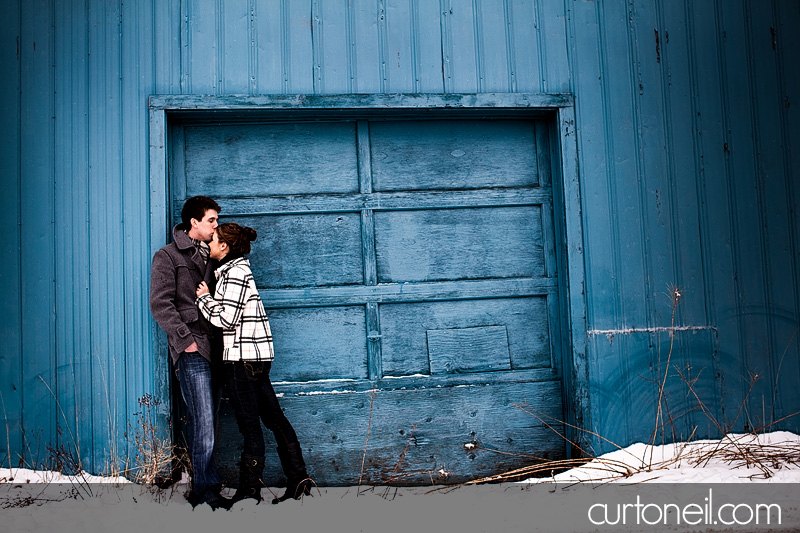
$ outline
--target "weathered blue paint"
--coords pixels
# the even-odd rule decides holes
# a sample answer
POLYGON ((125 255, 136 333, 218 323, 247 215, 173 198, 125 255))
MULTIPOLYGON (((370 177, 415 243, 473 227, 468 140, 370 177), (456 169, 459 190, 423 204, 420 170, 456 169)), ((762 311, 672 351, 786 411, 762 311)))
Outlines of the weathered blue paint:
POLYGON ((75 250, 89 250, 90 246, 88 225, 82 222, 89 207, 88 152, 85 145, 88 132, 88 123, 85 117, 89 103, 86 98, 88 65, 87 60, 71 62, 74 57, 86 57, 88 44, 85 38, 88 22, 85 11, 71 9, 65 5, 58 5, 54 19, 65 20, 70 31, 65 34, 56 34, 56 64, 72 64, 71 69, 62 76, 56 76, 55 92, 64 97, 55 100, 55 116, 64 116, 66 120, 55 122, 55 164, 54 169, 55 213, 74 213, 63 217, 71 223, 55 223, 56 279, 55 309, 56 321, 56 377, 50 383, 58 394, 58 403, 62 415, 56 419, 57 426, 62 432, 60 444, 72 452, 86 464, 94 467, 93 452, 86 442, 92 435, 92 424, 86 424, 92 403, 92 368, 96 360, 92 355, 89 336, 82 333, 91 320, 89 253, 75 254, 75 250))
POLYGON ((30 432, 28 438, 39 438, 41 442, 55 442, 59 421, 53 416, 57 407, 55 336, 55 246, 53 169, 54 107, 53 99, 48 97, 54 90, 53 70, 50 58, 54 45, 52 32, 47 28, 53 19, 50 7, 46 2, 32 2, 21 7, 20 19, 23 32, 27 32, 32 40, 20 44, 20 87, 35 87, 30 91, 22 90, 20 101, 20 137, 19 201, 21 206, 19 223, 21 230, 20 251, 21 327, 20 331, 22 343, 19 358, 21 374, 17 390, 22 393, 18 418, 21 424, 27 419, 41 421, 36 428, 21 428, 30 432), (35 23, 39 13, 45 13, 41 24, 35 23))
POLYGON ((3 348, 0 352, 0 364, 4 370, 0 376, 0 405, 3 409, 10 431, 6 432, 8 446, 16 450, 23 449, 24 436, 21 430, 22 408, 22 397, 19 391, 22 385, 22 348, 23 344, 22 327, 22 268, 21 245, 23 237, 21 227, 21 125, 21 76, 18 54, 20 5, 5 2, 0 8, 0 62, 6 75, 4 83, 0 84, 0 108, 2 115, 0 134, 6 141, 0 145, 0 175, 2 179, 2 193, 0 197, 0 223, 5 230, 5 238, 0 244, 3 259, 0 263, 0 276, 3 281, 2 297, 9 303, 10 311, 6 320, 0 324, 0 335, 4 339, 3 348))
MULTIPOLYGON (((553 217, 548 123, 535 114, 521 121, 519 111, 530 110, 530 100, 565 105, 570 100, 556 95, 486 95, 454 97, 300 97, 301 107, 314 110, 314 121, 287 122, 283 98, 153 97, 149 103, 165 105, 171 140, 170 175, 173 219, 186 197, 206 191, 222 203, 224 217, 256 228, 262 237, 255 242, 250 260, 271 318, 277 353, 272 375, 290 410, 296 397, 311 394, 306 408, 338 423, 338 429, 360 422, 337 412, 330 399, 339 389, 384 392, 393 390, 401 403, 424 414, 434 408, 419 396, 423 389, 456 387, 447 374, 473 374, 462 386, 486 388, 506 405, 518 394, 540 411, 554 390, 560 398, 561 316, 554 258, 553 217), (369 113, 364 119, 319 122, 320 114, 336 106, 369 113), (430 112, 416 118, 408 112, 421 108, 461 111, 432 120, 430 112), (237 110, 224 124, 203 118, 220 110, 237 110), (465 118, 493 110, 493 121, 465 118), (335 379, 335 389, 320 383, 335 379)), ((514 429, 477 406, 471 417, 482 429, 481 435, 466 431, 460 418, 427 439, 431 464, 458 465, 450 480, 468 479, 473 459, 464 464, 462 445, 478 439, 490 447, 508 446, 523 454, 521 434, 544 425, 534 420, 514 429)), ((316 471, 324 470, 324 458, 359 453, 360 441, 313 440, 314 430, 298 429, 316 471)), ((537 454, 556 458, 564 454, 564 442, 547 439, 537 446, 537 454)), ((225 436, 220 443, 225 455, 235 456, 239 440, 225 436)), ((347 473, 319 473, 328 482, 347 483, 347 473)), ((555 420, 563 419, 560 400, 545 407, 555 420)), ((370 465, 365 473, 371 479, 383 474, 381 468, 370 465)), ((483 470, 500 467, 496 460, 482 458, 483 470)), ((380 463, 393 459, 379 455, 372 458, 380 463)))
MULTIPOLYGON (((709 408, 723 424, 730 424, 748 392, 751 372, 760 376, 747 400, 749 417, 736 419, 736 429, 755 428, 798 411, 795 389, 800 378, 797 326, 800 313, 800 224, 797 189, 799 72, 790 61, 799 46, 800 7, 792 0, 578 2, 557 0, 345 2, 258 0, 219 3, 194 1, 111 3, 88 0, 79 4, 45 1, 2 5, 2 158, 3 192, 0 208, 6 234, 2 248, 3 299, 16 311, 4 319, 1 389, 13 460, 40 461, 47 443, 77 444, 86 468, 99 472, 127 446, 123 435, 143 393, 167 399, 166 364, 158 332, 144 306, 151 253, 168 239, 169 198, 165 149, 169 96, 147 100, 147 95, 178 95, 175 105, 207 104, 202 95, 224 96, 240 120, 252 106, 274 104, 289 115, 318 113, 317 96, 344 95, 323 105, 368 109, 394 93, 415 93, 400 100, 420 107, 460 106, 467 100, 442 93, 469 93, 467 98, 497 108, 484 93, 574 94, 574 107, 545 98, 529 104, 553 111, 556 127, 550 138, 554 205, 565 206, 541 245, 556 252, 548 271, 562 274, 545 298, 568 295, 565 321, 550 336, 551 346, 568 348, 562 382, 567 418, 622 444, 650 437, 649 408, 635 414, 626 406, 656 404, 655 380, 664 372, 672 314, 669 287, 680 288, 672 363, 697 375, 709 408)), ((336 204, 334 212, 358 213, 363 253, 362 286, 269 289, 275 303, 358 306, 366 299, 382 297, 377 255, 367 244, 381 235, 371 212, 377 205, 409 206, 405 191, 366 191, 362 177, 372 172, 360 147, 358 195, 336 204)), ((468 287, 449 281, 444 293, 479 295, 503 288, 494 281, 481 280, 468 287)), ((680 420, 677 434, 716 432, 696 410, 680 420)), ((262 209, 301 213, 307 196, 265 200, 262 209)), ((385 374, 376 341, 367 343, 364 371, 372 378, 385 374)), ((533 200, 494 190, 495 198, 472 196, 465 208, 533 200)), ((399 304, 432 296, 425 284, 409 284, 408 293, 389 294, 399 304)), ((378 300, 365 306, 365 330, 380 331, 383 326, 378 300)), ((670 369, 670 407, 685 397, 685 385, 670 369)), ((534 289, 522 283, 503 289, 521 297, 534 289)), ((797 430, 796 418, 782 421, 780 427, 797 430)), ((336 194, 314 200, 330 208, 336 194)), ((237 199, 225 206, 230 214, 243 205, 237 199)), ((424 202, 455 201, 433 195, 424 202)))
MULTIPOLYGON (((664 327, 671 324, 672 305, 666 294, 673 285, 684 295, 675 313, 675 323, 688 328, 676 334, 673 363, 713 383, 706 398, 722 425, 731 424, 747 392, 750 372, 761 376, 748 401, 751 419, 737 419, 738 428, 757 428, 793 411, 776 416, 771 410, 781 393, 773 394, 777 380, 796 381, 797 368, 783 366, 779 378, 777 364, 797 359, 796 329, 797 309, 796 239, 796 223, 788 213, 796 206, 787 152, 781 147, 793 121, 785 97, 787 64, 780 61, 778 13, 797 13, 796 6, 771 4, 756 17, 750 17, 751 3, 637 3, 574 4, 573 17, 577 29, 586 24, 598 33, 576 32, 573 58, 576 80, 587 80, 575 88, 579 124, 584 133, 581 165, 586 227, 589 324, 597 358, 590 375, 623 375, 625 404, 644 395, 635 378, 641 368, 651 381, 665 371, 664 327), (777 183, 768 187, 763 177, 770 169, 767 158, 781 166, 777 183), (694 334, 712 331, 705 342, 705 355, 694 348, 694 334), (792 266, 776 276, 778 253, 792 266), (595 137, 607 139, 601 150, 586 149, 595 137), (598 169, 606 182, 587 179, 587 169, 598 169), (791 300, 780 312, 772 303, 775 298, 791 300), (610 331, 618 331, 612 342, 601 338, 610 331), (641 364, 648 353, 654 371, 641 364), (587 44, 600 41, 596 55, 587 44), (769 144, 759 140, 763 135, 773 139, 769 144), (757 398, 769 398, 763 409, 757 398), (597 90, 579 90, 597 83, 597 90), (625 333, 631 327, 644 333, 625 333)), ((632 414, 619 421, 621 440, 648 439, 651 430, 632 414)), ((620 393, 597 378, 589 378, 599 393, 593 396, 593 412, 598 413, 620 393)), ((676 436, 688 434, 695 425, 707 426, 703 415, 688 417, 676 436)), ((671 370, 671 396, 687 387, 671 370)), ((657 393, 651 384, 646 395, 653 399, 657 393)))

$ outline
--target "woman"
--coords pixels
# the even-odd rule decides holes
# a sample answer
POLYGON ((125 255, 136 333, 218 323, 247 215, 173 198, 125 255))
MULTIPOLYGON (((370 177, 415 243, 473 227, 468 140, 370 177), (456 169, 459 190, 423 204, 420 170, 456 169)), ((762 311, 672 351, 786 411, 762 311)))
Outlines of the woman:
POLYGON ((233 223, 224 223, 217 227, 209 244, 211 257, 221 262, 215 273, 217 284, 213 298, 205 282, 201 282, 196 292, 198 309, 212 324, 223 329, 224 348, 223 353, 225 381, 239 429, 244 438, 240 467, 239 486, 233 498, 234 502, 249 498, 261 501, 262 476, 265 458, 265 446, 260 421, 274 434, 277 444, 277 451, 288 484, 284 496, 271 500, 274 505, 289 498, 299 499, 302 495, 309 495, 312 482, 307 473, 299 442, 292 426, 282 411, 269 378, 271 363, 274 357, 270 327, 246 256, 250 251, 250 242, 257 238, 256 230, 233 223))

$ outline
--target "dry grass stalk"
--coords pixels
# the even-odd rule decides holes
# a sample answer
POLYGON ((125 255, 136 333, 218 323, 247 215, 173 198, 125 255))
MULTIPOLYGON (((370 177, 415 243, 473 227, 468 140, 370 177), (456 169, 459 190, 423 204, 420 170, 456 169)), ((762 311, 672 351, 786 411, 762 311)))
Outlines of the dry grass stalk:
POLYGON ((358 496, 360 492, 360 487, 362 482, 364 470, 366 454, 368 445, 371 427, 371 423, 374 405, 374 400, 377 390, 374 385, 370 393, 370 408, 366 440, 363 454, 362 458, 362 462, 358 485, 357 487, 356 496, 358 496))
POLYGON ((754 474, 750 478, 758 476, 766 479, 773 476, 775 471, 787 465, 800 466, 800 450, 795 442, 785 443, 761 443, 757 434, 748 433, 736 435, 728 434, 718 442, 703 441, 685 444, 673 458, 649 463, 642 462, 641 467, 635 467, 624 462, 608 458, 580 458, 548 461, 446 487, 435 488, 428 492, 438 491, 443 489, 452 490, 458 487, 477 484, 515 481, 525 477, 536 477, 537 474, 548 473, 552 476, 555 471, 579 467, 584 470, 593 470, 602 474, 592 476, 592 483, 599 483, 625 479, 637 474, 665 470, 684 463, 696 468, 707 465, 710 461, 715 460, 737 468, 742 467, 760 470, 761 474, 754 474))
MULTIPOLYGON (((396 463, 388 477, 378 485, 385 487, 381 497, 388 500, 393 487, 395 488, 394 494, 396 495, 397 491, 397 486, 392 484, 400 483, 410 478, 422 476, 427 476, 431 485, 435 485, 439 479, 446 479, 450 476, 452 472, 447 471, 445 467, 421 470, 407 471, 401 471, 406 459, 411 444, 416 441, 415 431, 417 426, 414 424, 406 441, 405 446, 401 452, 396 463)), ((366 490, 374 490, 374 487, 366 490)))
POLYGON ((164 480, 168 477, 165 473, 172 469, 174 461, 183 456, 180 448, 173 444, 170 439, 162 437, 155 421, 155 412, 161 402, 150 394, 146 394, 137 400, 141 411, 135 414, 137 427, 134 438, 134 444, 136 448, 136 454, 134 458, 134 467, 128 471, 132 476, 134 482, 144 485, 152 492, 160 491, 164 480))
MULTIPOLYGON (((743 412, 747 412, 746 403, 759 376, 751 373, 748 390, 732 422, 726 426, 717 421, 700 397, 694 387, 700 374, 692 378, 675 364, 675 370, 697 402, 697 406, 689 409, 679 417, 699 408, 722 435, 721 440, 714 442, 691 442, 697 432, 697 425, 693 428, 688 443, 682 445, 676 457, 665 461, 653 462, 656 435, 666 427, 665 414, 661 405, 666 401, 665 390, 669 367, 674 346, 675 320, 676 310, 682 294, 676 286, 669 289, 672 305, 669 351, 663 376, 658 384, 658 401, 655 427, 648 444, 649 460, 637 457, 627 450, 595 432, 581 428, 536 411, 529 406, 514 405, 518 408, 530 414, 587 457, 581 458, 549 461, 545 460, 537 464, 447 487, 449 491, 465 485, 511 481, 549 471, 554 478, 554 471, 576 467, 608 473, 605 477, 593 477, 594 482, 623 479, 639 473, 667 469, 684 460, 693 467, 703 467, 715 460, 734 466, 759 469, 763 478, 773 477, 774 470, 786 465, 800 466, 800 450, 795 442, 785 445, 766 444, 758 442, 758 434, 788 418, 798 415, 800 411, 785 416, 749 433, 734 436, 730 433, 743 412), (548 420, 600 439, 636 458, 640 465, 635 467, 623 462, 595 457, 555 428, 548 420)), ((478 445, 476 440, 466 446, 498 453, 509 453, 478 445)), ((788 349, 788 345, 781 358, 781 365, 788 349)), ((670 424, 675 420, 667 411, 670 424)), ((677 439, 673 429, 673 441, 677 439)), ((796 330, 789 342, 797 335, 796 330)), ((431 491, 443 490, 438 488, 431 491)), ((778 381, 776 376, 776 390, 778 381)))
MULTIPOLYGON (((414 433, 416 429, 416 424, 413 426, 406 444, 397 461, 389 477, 389 479, 384 483, 387 484, 398 479, 408 476, 408 474, 404 474, 398 475, 397 473, 402 463, 403 463, 411 443, 414 438, 414 433)), ((391 488, 387 486, 382 496, 387 499, 391 488)))
POLYGON ((569 423, 539 412, 527 405, 514 404, 514 406, 535 417, 541 421, 546 426, 554 431, 566 441, 576 447, 590 459, 584 459, 585 462, 595 458, 594 454, 589 453, 584 449, 564 436, 544 420, 544 417, 558 424, 562 424, 576 430, 600 439, 606 442, 619 450, 631 454, 626 449, 616 443, 593 431, 578 427, 569 423))
POLYGON ((668 290, 672 302, 671 321, 669 332, 670 338, 670 344, 663 377, 662 381, 659 386, 659 393, 655 425, 649 444, 654 445, 660 427, 664 426, 664 418, 662 410, 662 405, 667 377, 674 346, 675 326, 675 320, 676 310, 681 297, 681 291, 676 287, 672 287, 668 290))
POLYGON ((62 492, 59 497, 44 496, 50 484, 46 484, 38 493, 21 494, 17 493, 5 496, 0 499, 0 509, 24 508, 33 505, 39 506, 45 503, 52 502, 59 502, 68 499, 77 499, 80 495, 80 491, 74 487, 67 491, 62 492))
POLYGON ((534 477, 541 473, 551 474, 556 471, 560 471, 580 466, 610 474, 605 477, 594 478, 598 481, 617 479, 621 477, 626 477, 636 473, 630 466, 623 462, 614 460, 596 459, 589 463, 590 459, 581 458, 573 459, 550 460, 509 471, 457 484, 434 488, 427 492, 449 491, 459 487, 487 483, 496 483, 516 481, 524 477, 534 477))

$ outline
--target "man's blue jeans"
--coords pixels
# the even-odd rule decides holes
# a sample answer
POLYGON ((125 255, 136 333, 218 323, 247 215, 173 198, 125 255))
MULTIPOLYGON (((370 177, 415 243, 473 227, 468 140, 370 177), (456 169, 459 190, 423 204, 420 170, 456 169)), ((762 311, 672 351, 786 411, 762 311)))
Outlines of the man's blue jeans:
POLYGON ((184 352, 179 358, 177 364, 177 376, 180 383, 181 393, 187 408, 188 419, 187 427, 187 439, 192 467, 192 496, 201 502, 212 494, 218 494, 221 487, 221 481, 212 458, 215 441, 215 425, 219 402, 219 396, 212 383, 211 364, 197 352, 184 352))

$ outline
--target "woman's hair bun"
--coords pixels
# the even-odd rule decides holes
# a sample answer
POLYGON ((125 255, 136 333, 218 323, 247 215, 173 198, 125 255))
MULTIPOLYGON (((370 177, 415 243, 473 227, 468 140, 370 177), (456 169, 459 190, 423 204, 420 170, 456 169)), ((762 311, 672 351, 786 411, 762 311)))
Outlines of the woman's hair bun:
POLYGON ((250 253, 251 247, 249 242, 257 240, 257 230, 231 222, 220 224, 215 231, 220 241, 226 243, 230 248, 230 252, 231 258, 242 256, 250 253))

